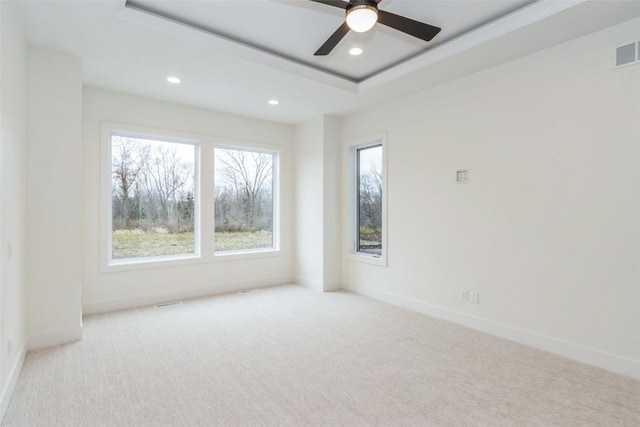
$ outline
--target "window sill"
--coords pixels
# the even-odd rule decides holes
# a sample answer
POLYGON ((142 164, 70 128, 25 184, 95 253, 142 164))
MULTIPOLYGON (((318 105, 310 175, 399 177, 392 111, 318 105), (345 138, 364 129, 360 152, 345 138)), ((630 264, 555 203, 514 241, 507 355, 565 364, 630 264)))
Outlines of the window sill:
POLYGON ((180 266, 197 264, 202 263, 202 258, 200 255, 192 254, 186 255, 162 257, 155 257, 132 259, 114 260, 102 267, 101 272, 105 273, 159 268, 180 266))
POLYGON ((282 251, 279 249, 268 248, 266 249, 247 250, 237 251, 230 251, 216 252, 214 255, 214 261, 236 260, 240 260, 256 258, 278 256, 282 255, 282 251))
POLYGON ((346 256, 346 259, 349 261, 363 263, 374 265, 382 267, 387 267, 386 255, 378 256, 360 253, 351 253, 346 256))
POLYGON ((199 255, 190 255, 166 257, 143 258, 137 259, 115 260, 108 264, 102 266, 101 273, 110 273, 172 267, 177 267, 243 260, 270 257, 283 256, 283 251, 274 249, 263 249, 265 250, 241 251, 233 251, 219 252, 212 256, 203 257, 199 255))

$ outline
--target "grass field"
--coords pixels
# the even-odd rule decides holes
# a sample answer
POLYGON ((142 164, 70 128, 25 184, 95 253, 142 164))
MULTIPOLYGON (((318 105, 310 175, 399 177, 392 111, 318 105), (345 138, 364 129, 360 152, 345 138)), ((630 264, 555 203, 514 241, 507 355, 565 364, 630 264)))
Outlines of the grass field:
POLYGON ((223 251, 244 250, 251 249, 268 248, 273 246, 272 235, 271 231, 259 231, 255 232, 215 232, 215 251, 223 251))
MULTIPOLYGON (((190 254, 194 252, 194 233, 157 233, 131 232, 120 230, 112 234, 112 259, 117 259, 190 254)), ((272 233, 267 231, 259 231, 257 232, 216 232, 215 250, 219 252, 272 247, 272 233)))

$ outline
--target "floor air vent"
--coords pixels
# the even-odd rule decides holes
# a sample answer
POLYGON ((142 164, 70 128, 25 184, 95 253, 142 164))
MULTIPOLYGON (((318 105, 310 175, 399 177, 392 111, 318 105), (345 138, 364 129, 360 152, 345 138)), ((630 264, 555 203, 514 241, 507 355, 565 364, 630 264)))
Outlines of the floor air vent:
POLYGON ((640 62, 640 42, 634 42, 616 48, 615 57, 615 66, 618 67, 624 66, 640 62))
POLYGON ((256 289, 249 289, 245 290, 242 290, 237 293, 239 294, 245 294, 258 292, 258 290, 256 289))
POLYGON ((170 302, 166 302, 157 304, 153 307, 158 308, 163 308, 173 306, 181 305, 183 303, 180 301, 174 301, 170 302))

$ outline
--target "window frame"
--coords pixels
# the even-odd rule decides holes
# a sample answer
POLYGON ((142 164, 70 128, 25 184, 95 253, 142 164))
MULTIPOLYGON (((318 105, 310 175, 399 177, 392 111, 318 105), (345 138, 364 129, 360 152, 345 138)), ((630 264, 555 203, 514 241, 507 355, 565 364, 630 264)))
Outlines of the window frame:
POLYGON ((388 252, 387 235, 387 224, 388 220, 387 209, 387 183, 388 179, 387 160, 387 134, 385 132, 348 141, 346 145, 346 176, 347 214, 345 244, 346 260, 387 267, 388 252), (377 255, 358 251, 359 243, 359 160, 358 150, 380 146, 382 150, 382 201, 381 224, 381 255, 377 255))
POLYGON ((98 204, 100 209, 99 222, 100 227, 98 259, 100 273, 111 273, 149 269, 227 262, 268 257, 277 257, 287 255, 282 243, 288 242, 289 237, 282 235, 282 215, 288 216, 290 191, 286 183, 281 182, 283 167, 289 168, 286 146, 226 138, 115 122, 102 121, 101 128, 100 162, 99 183, 100 187, 98 204), (196 252, 192 254, 162 257, 137 258, 128 258, 129 262, 111 262, 111 241, 112 229, 111 192, 112 178, 111 137, 112 133, 142 137, 161 140, 197 143, 196 158, 196 181, 194 222, 196 252), (216 147, 270 152, 277 154, 277 172, 274 176, 274 193, 277 193, 277 202, 274 202, 274 247, 266 250, 223 252, 214 253, 214 176, 214 153, 216 147))
POLYGON ((195 135, 145 127, 111 123, 102 123, 101 170, 101 190, 100 194, 101 216, 101 238, 100 246, 101 272, 128 270, 134 270, 140 268, 170 266, 184 264, 191 264, 197 262, 202 258, 201 249, 202 230, 201 225, 201 160, 202 138, 195 135), (167 142, 194 145, 194 252, 188 254, 166 255, 132 258, 112 259, 113 234, 112 211, 112 135, 167 142))
POLYGON ((272 243, 272 247, 266 248, 261 248, 225 251, 215 251, 215 197, 213 201, 213 244, 212 249, 214 258, 219 259, 230 257, 237 259, 248 256, 257 255, 269 255, 281 253, 281 226, 280 222, 281 214, 281 185, 280 181, 282 150, 277 147, 269 146, 262 144, 246 144, 222 142, 214 144, 212 152, 213 176, 212 189, 215 195, 215 150, 219 149, 240 151, 269 154, 273 155, 272 166, 272 243))

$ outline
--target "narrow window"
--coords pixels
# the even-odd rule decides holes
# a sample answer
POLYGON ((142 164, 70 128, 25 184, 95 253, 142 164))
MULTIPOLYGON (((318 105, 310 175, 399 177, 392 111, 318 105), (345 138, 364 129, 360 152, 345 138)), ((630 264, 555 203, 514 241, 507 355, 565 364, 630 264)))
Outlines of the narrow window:
POLYGON ((383 194, 382 145, 375 145, 356 149, 357 207, 357 239, 356 252, 378 256, 382 256, 382 230, 383 194))
POLYGON ((195 218, 196 214, 196 148, 195 144, 140 137, 136 137, 111 133, 111 231, 110 260, 121 261, 155 257, 172 257, 196 254, 195 218))
POLYGON ((214 202, 215 206, 215 252, 239 252, 272 250, 277 249, 277 188, 277 166, 278 154, 273 152, 236 148, 215 148, 214 202))

